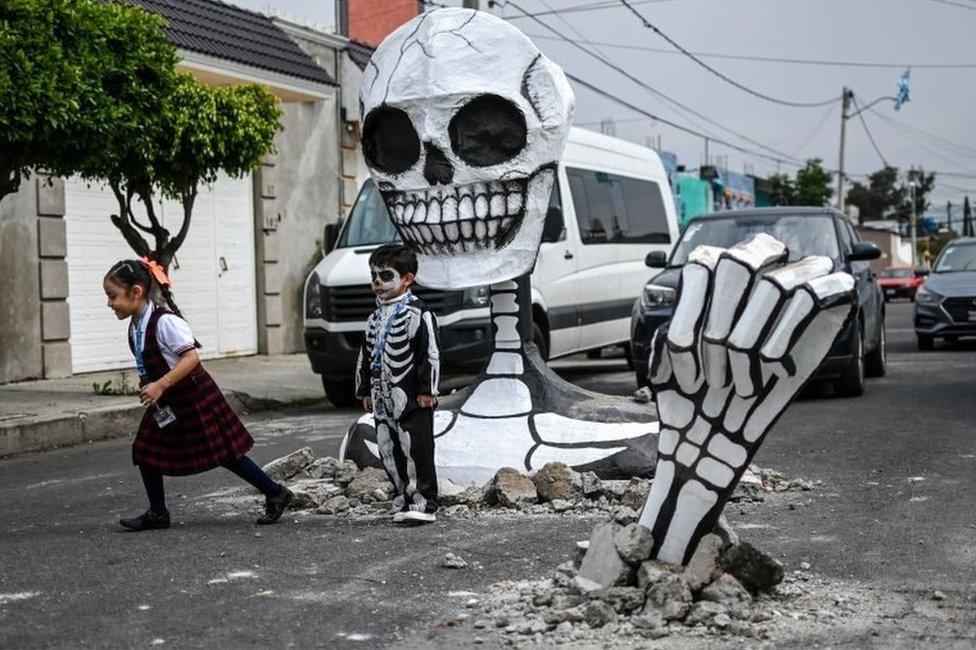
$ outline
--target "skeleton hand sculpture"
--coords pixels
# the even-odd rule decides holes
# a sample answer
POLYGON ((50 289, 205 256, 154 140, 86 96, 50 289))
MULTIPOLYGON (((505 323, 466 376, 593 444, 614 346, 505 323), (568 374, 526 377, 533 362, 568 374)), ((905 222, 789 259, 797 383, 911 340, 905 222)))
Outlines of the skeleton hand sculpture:
POLYGON ((831 259, 816 256, 775 268, 786 256, 785 246, 767 235, 759 235, 728 250, 703 246, 693 251, 683 271, 673 319, 656 333, 650 365, 650 379, 661 422, 655 478, 639 521, 653 532, 656 559, 677 564, 687 562, 702 536, 713 528, 725 504, 764 436, 823 360, 854 308, 852 276, 833 272, 831 259))

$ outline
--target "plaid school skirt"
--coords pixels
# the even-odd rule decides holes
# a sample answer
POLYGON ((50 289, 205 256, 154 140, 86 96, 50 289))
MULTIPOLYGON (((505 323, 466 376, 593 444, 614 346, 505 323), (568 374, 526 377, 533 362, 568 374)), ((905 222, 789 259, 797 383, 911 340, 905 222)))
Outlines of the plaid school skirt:
POLYGON ((170 406, 177 419, 161 428, 157 423, 152 407, 148 408, 142 420, 132 448, 133 463, 164 475, 188 475, 206 471, 225 463, 240 459, 253 447, 253 439, 237 415, 232 409, 207 371, 200 366, 189 375, 166 391, 158 403, 160 407, 170 406))

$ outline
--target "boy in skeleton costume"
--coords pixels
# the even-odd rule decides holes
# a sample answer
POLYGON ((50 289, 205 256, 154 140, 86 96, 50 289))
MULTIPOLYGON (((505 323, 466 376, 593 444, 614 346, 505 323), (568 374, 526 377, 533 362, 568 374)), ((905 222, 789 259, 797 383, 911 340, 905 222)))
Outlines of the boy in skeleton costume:
POLYGON ((434 315, 409 290, 417 270, 417 257, 403 245, 391 244, 376 249, 369 258, 373 290, 377 297, 377 309, 367 321, 366 336, 359 354, 356 395, 362 398, 365 410, 371 411, 376 423, 377 444, 383 464, 397 490, 394 506, 394 521, 400 523, 431 523, 437 508, 437 481, 434 463, 433 412, 437 400, 439 376, 438 330, 434 315))
MULTIPOLYGON (((441 474, 459 482, 484 483, 503 465, 531 472, 554 460, 610 478, 654 473, 655 479, 639 522, 653 532, 653 557, 676 564, 686 563, 703 535, 708 533, 770 428, 819 365, 854 312, 853 279, 835 271, 829 258, 810 257, 788 264, 786 246, 763 234, 729 249, 699 247, 684 267, 672 322, 656 334, 650 374, 656 409, 646 410, 624 400, 587 392, 560 379, 540 358, 532 337, 533 319, 529 276, 538 253, 549 197, 572 120, 574 98, 564 73, 513 26, 489 14, 463 9, 441 9, 422 14, 393 32, 375 51, 362 80, 363 149, 367 164, 403 242, 418 254, 420 279, 429 288, 454 290, 490 284, 493 355, 471 386, 445 399, 436 415, 437 461, 441 474)), ((385 421, 366 415, 348 433, 339 454, 367 466, 384 454, 378 431, 385 421)))

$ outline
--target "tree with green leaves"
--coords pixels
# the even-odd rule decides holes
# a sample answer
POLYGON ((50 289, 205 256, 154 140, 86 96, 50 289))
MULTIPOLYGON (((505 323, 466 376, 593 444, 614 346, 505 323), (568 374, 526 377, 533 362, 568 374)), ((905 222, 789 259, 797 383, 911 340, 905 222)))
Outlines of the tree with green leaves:
POLYGON ((807 159, 805 166, 797 171, 795 183, 796 193, 795 199, 796 205, 807 206, 825 206, 834 192, 830 186, 831 180, 831 174, 822 167, 822 159, 818 158, 807 159))
POLYGON ((770 192, 772 204, 776 206, 785 206, 794 205, 796 200, 796 189, 792 179, 786 174, 779 173, 769 176, 770 192))
POLYGON ((273 139, 280 126, 281 113, 275 97, 264 87, 253 85, 234 86, 212 89, 204 86, 187 74, 176 73, 172 91, 163 101, 158 114, 144 117, 141 121, 122 125, 115 145, 90 158, 79 171, 84 178, 107 180, 118 202, 119 213, 111 218, 136 254, 150 256, 166 268, 186 237, 200 184, 214 183, 220 170, 236 178, 247 174, 259 164, 262 157, 273 150, 273 139), (175 235, 162 225, 156 210, 159 198, 174 199, 181 203, 183 214, 181 225, 175 235), (135 206, 139 204, 148 224, 139 220, 135 206), (152 237, 152 245, 144 235, 152 237))
POLYGON ((81 170, 91 155, 115 142, 119 124, 134 124, 158 112, 162 101, 169 91, 177 58, 174 47, 165 39, 160 18, 128 4, 90 0, 3 0, 0 4, 0 188, 0 198, 17 190, 21 181, 38 167, 60 176, 69 176, 81 170))
MULTIPOLYGON (((912 213, 911 191, 905 179, 900 178, 898 168, 888 165, 869 176, 867 184, 855 181, 846 196, 846 204, 857 206, 859 213, 859 222, 890 219, 903 223, 910 222, 912 213)), ((915 189, 915 215, 920 219, 929 206, 926 196, 934 187, 935 173, 926 174, 922 170, 917 176, 918 184, 915 189)))

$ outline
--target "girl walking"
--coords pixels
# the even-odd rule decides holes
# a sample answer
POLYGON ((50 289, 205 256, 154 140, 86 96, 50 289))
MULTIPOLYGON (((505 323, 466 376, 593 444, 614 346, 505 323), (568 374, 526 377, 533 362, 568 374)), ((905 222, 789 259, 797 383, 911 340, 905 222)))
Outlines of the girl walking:
POLYGON ((170 527, 170 518, 165 502, 163 477, 196 474, 222 465, 264 493, 266 499, 265 513, 256 524, 273 524, 278 520, 294 496, 286 487, 274 481, 246 455, 253 445, 253 439, 225 399, 210 375, 201 365, 194 336, 173 300, 164 270, 154 262, 144 259, 119 261, 107 273, 103 282, 108 304, 119 320, 129 318, 128 339, 140 376, 140 402, 147 407, 133 445, 133 461, 139 468, 149 501, 149 510, 140 516, 119 520, 123 527, 137 531, 170 527))

